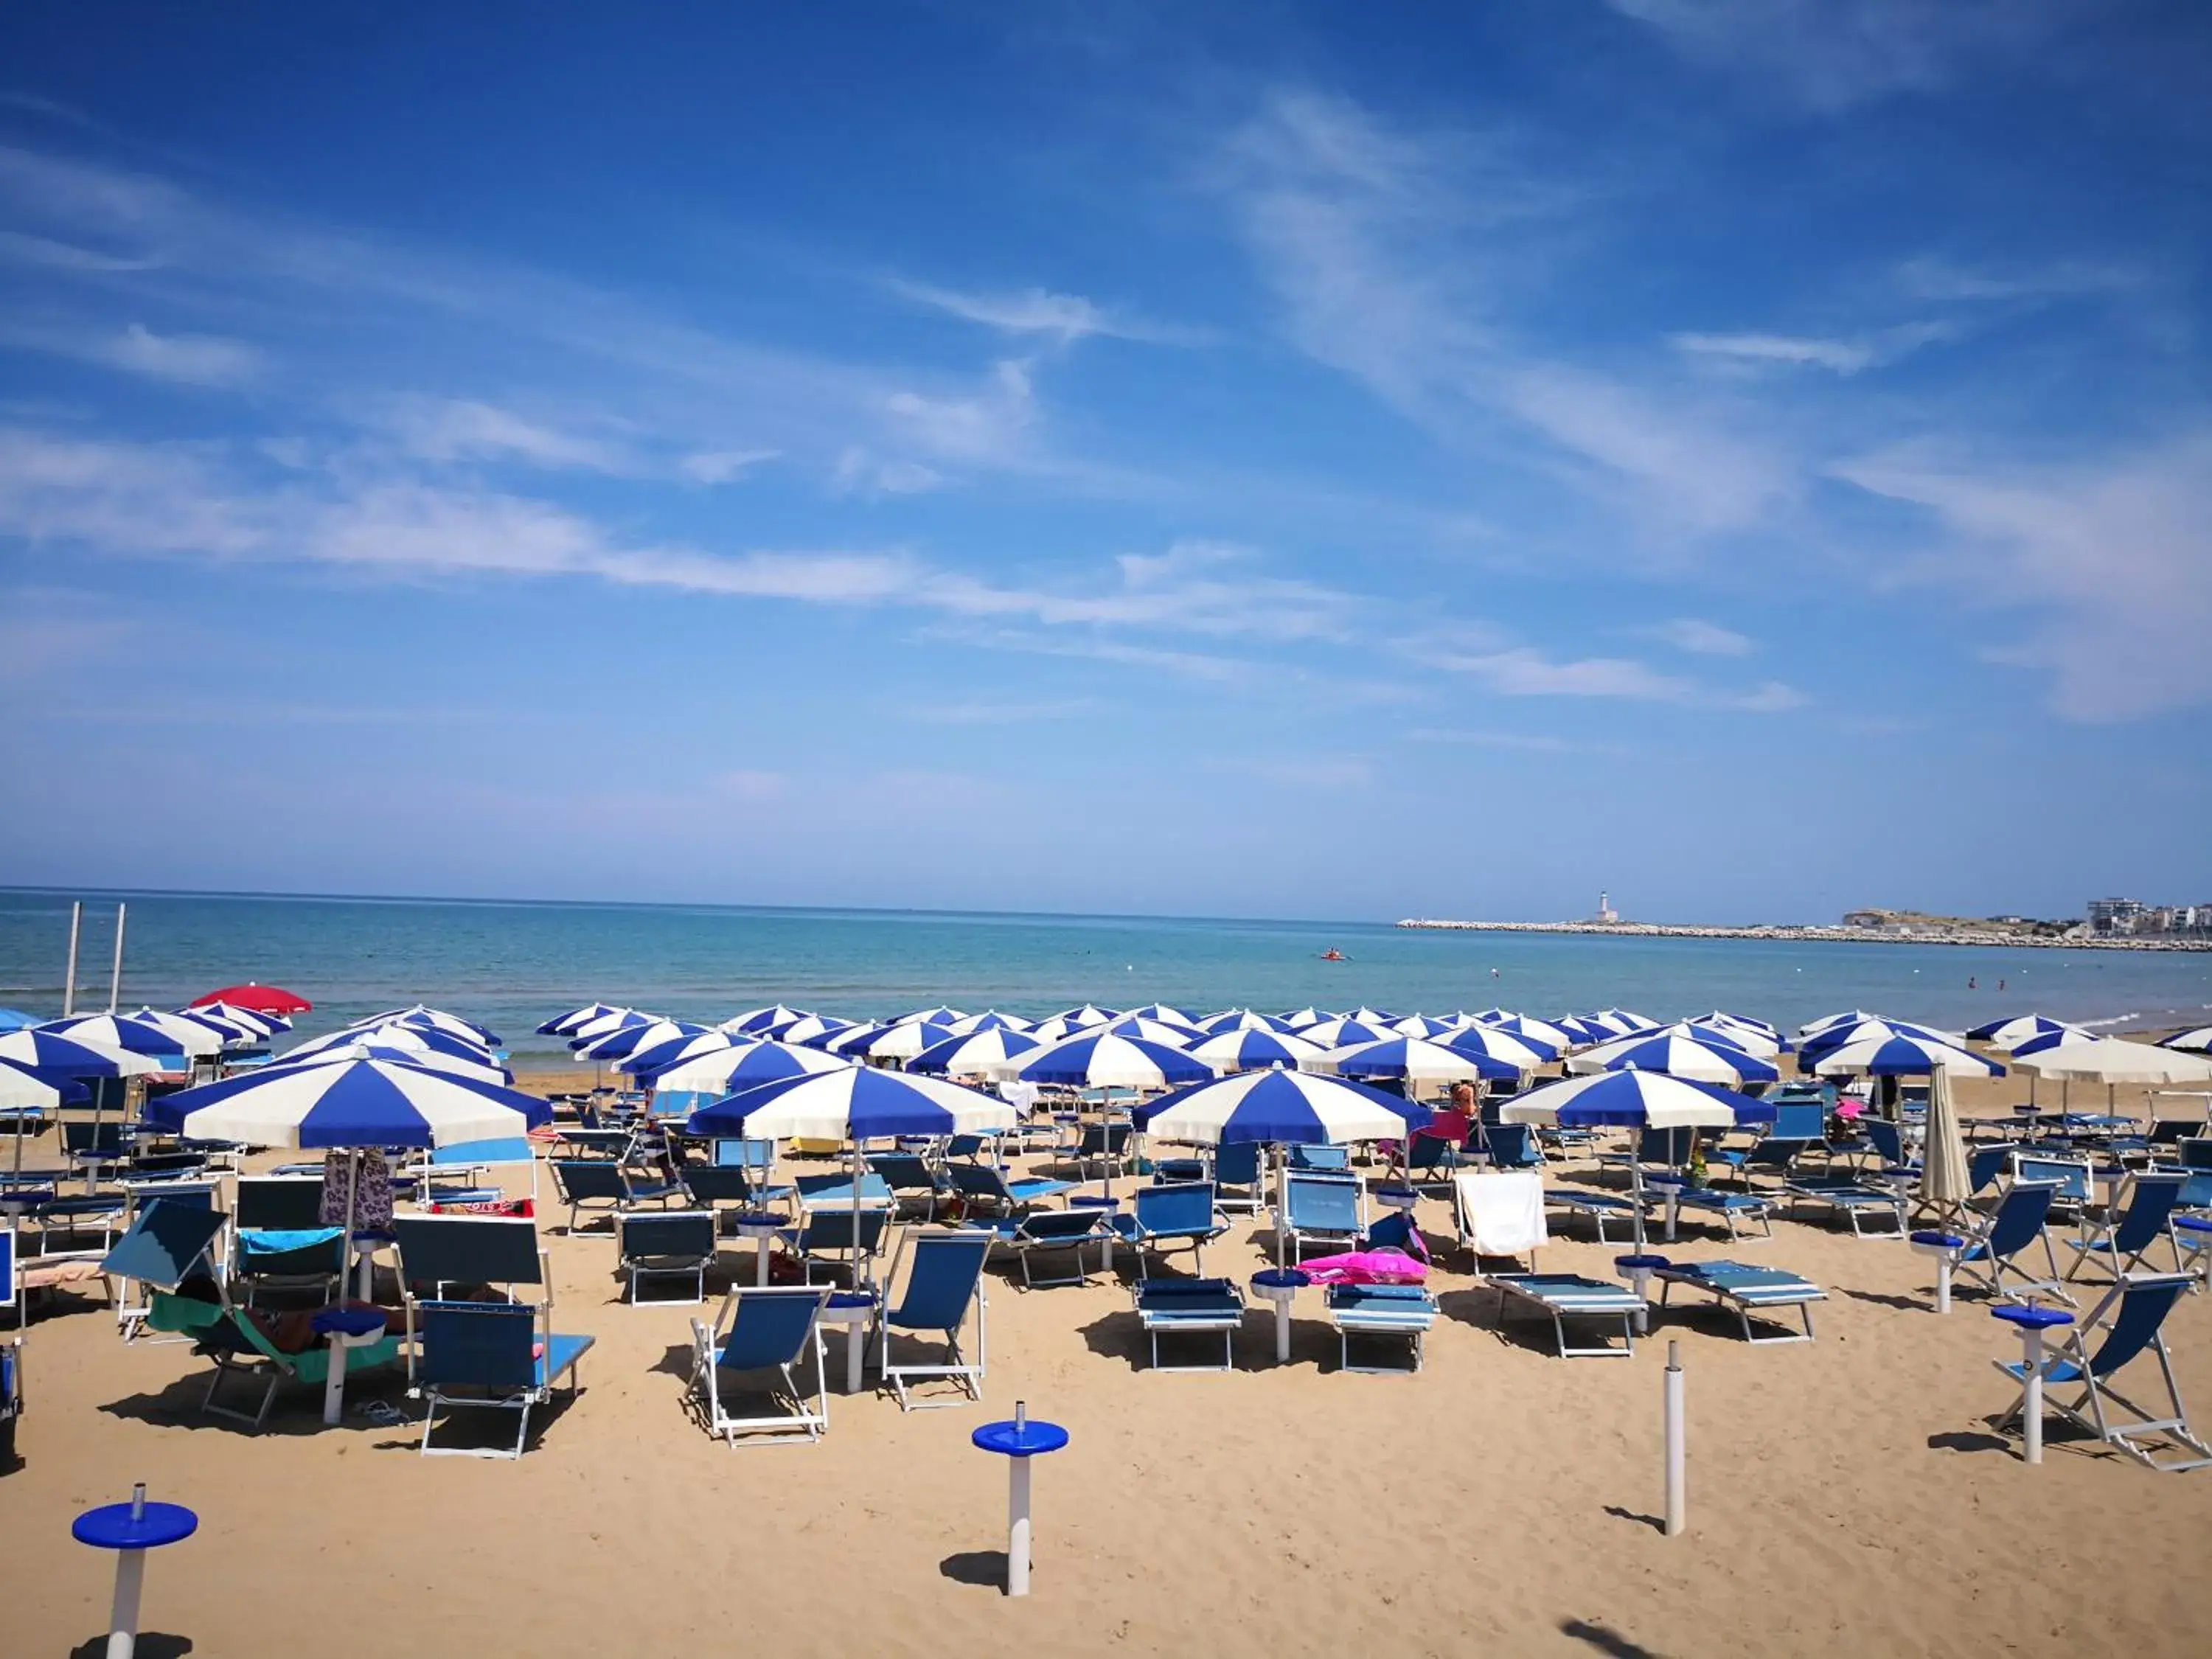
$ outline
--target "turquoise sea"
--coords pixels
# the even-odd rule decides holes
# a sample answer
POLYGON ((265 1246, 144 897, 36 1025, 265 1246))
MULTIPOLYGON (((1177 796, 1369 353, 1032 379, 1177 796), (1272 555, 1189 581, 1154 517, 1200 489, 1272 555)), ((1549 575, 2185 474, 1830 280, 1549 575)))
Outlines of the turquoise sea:
POLYGON ((519 1056, 561 1051, 531 1029, 567 1006, 599 999, 708 1023, 774 1001, 858 1018, 935 1004, 1042 1015, 1087 1000, 1117 1008, 1160 1000, 1197 1013, 1233 1005, 1441 1011, 1501 1005, 1541 1016, 1617 1005, 1663 1018, 1721 1007, 1790 1025, 1854 1006, 1954 1027, 2023 1011, 2119 1024, 2200 1023, 2212 1001, 2212 955, 1428 932, 1380 925, 1194 919, 0 890, 0 1004, 47 1016, 59 1012, 70 901, 86 901, 78 1007, 106 1006, 116 902, 128 902, 124 1003, 173 1006, 220 986, 250 979, 287 986, 317 1004, 298 1027, 303 1036, 389 1006, 422 1000, 491 1025, 519 1056), (1350 960, 1319 959, 1332 946, 1350 960))

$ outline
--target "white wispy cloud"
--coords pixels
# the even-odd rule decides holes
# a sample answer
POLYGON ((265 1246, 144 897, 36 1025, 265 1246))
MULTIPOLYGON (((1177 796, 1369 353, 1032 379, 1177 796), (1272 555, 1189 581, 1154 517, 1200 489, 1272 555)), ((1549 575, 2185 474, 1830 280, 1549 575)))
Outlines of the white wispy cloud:
POLYGON ((158 269, 161 262, 155 258, 112 254, 57 239, 0 228, 0 263, 86 275, 111 275, 142 272, 158 269))
POLYGON ((1145 319, 1118 307, 1103 307, 1084 296, 1054 292, 1040 288, 997 292, 966 291, 912 280, 893 279, 887 286, 902 298, 966 320, 1015 335, 1039 335, 1065 343, 1094 336, 1149 343, 1182 345, 1203 343, 1206 337, 1199 331, 1145 319))
POLYGON ((1433 653, 1428 659, 1435 667, 1474 678, 1491 691, 1503 696, 1618 699, 1762 714, 1783 713, 1805 706, 1808 700, 1798 690, 1778 681, 1766 681, 1747 690, 1712 686, 1686 677, 1662 672, 1638 659, 1615 657, 1558 658, 1525 645, 1489 653, 1433 653))
POLYGON ((1643 629, 1645 634, 1687 653, 1731 657, 1747 655, 1755 648, 1753 641, 1745 635, 1702 618, 1680 617, 1643 629))
POLYGON ((1557 754, 1594 751, 1597 746, 1580 743, 1554 735, 1476 728, 1417 727, 1406 733, 1407 742, 1447 744, 1517 752, 1557 754))
POLYGON ((781 452, 769 448, 758 448, 698 452, 684 455, 678 460, 678 471, 690 481, 708 485, 719 485, 734 482, 760 465, 780 458, 781 452))
POLYGON ((508 459, 549 470, 578 469, 613 474, 635 471, 639 463, 624 447, 601 439, 574 433, 498 406, 472 399, 412 398, 396 401, 386 417, 405 453, 417 459, 435 463, 508 459))
POLYGON ((1835 475, 1878 495, 1924 507, 1941 536, 1923 574, 1993 609, 2025 608, 2034 613, 2023 635, 1984 653, 2052 672, 2054 708, 2064 717, 2088 722, 2126 719, 2212 700, 2212 428, 2198 425, 2128 453, 2064 465, 1986 455, 1970 444, 1929 442, 1876 453, 1837 465, 1835 475))
POLYGON ((1948 322, 1937 320, 1904 325, 1847 338, 1758 333, 1677 333, 1668 337, 1678 352, 1741 367, 1815 367, 1847 377, 1898 361, 1923 346, 1955 337, 1958 328, 1948 322))
POLYGON ((945 702, 901 702, 893 711, 899 718, 925 724, 958 726, 990 726, 1061 721, 1096 714, 1106 705, 1094 696, 1044 700, 976 698, 945 702))
POLYGON ((95 363, 112 369, 159 380, 213 388, 239 387, 259 377, 266 365, 262 352, 244 341, 217 336, 187 333, 158 334, 135 321, 118 331, 45 325, 0 324, 0 345, 10 345, 95 363))

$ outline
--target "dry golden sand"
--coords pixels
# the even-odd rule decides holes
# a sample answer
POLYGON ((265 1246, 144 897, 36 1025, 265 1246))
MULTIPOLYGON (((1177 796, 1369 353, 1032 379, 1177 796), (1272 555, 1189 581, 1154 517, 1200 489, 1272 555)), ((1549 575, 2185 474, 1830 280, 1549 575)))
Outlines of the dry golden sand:
MULTIPOLYGON (((417 1458, 413 1429, 320 1428, 315 1400, 293 1395, 258 1437, 193 1414, 206 1367, 181 1346, 122 1346, 104 1308, 73 1300, 33 1324, 21 1467, 0 1480, 0 1653, 68 1654, 103 1630, 111 1560, 69 1540, 70 1518, 141 1480, 202 1513, 198 1536, 151 1561, 143 1653, 386 1655, 1144 1653, 2203 1654, 2212 1638, 2212 1593, 2204 1577, 2212 1472, 2167 1478, 2056 1435, 2045 1467, 2029 1470, 1986 1421, 2011 1395, 1989 1362, 2017 1346, 1975 1302, 1936 1318, 1925 1264, 1902 1247, 1784 1221, 1772 1242, 1677 1246, 1679 1256, 1739 1255, 1798 1269, 1829 1288, 1814 1345, 1748 1348, 1727 1319, 1692 1311, 1658 1328, 1681 1340, 1691 1412, 1691 1531, 1672 1541, 1658 1534, 1662 1340, 1627 1361, 1560 1360, 1496 1330, 1496 1304, 1454 1255, 1436 1282, 1446 1310, 1417 1379, 1337 1374, 1334 1339, 1313 1307, 1302 1310, 1291 1366, 1273 1366, 1270 1322, 1255 1312, 1231 1375, 1154 1375, 1140 1370, 1127 1291, 1104 1284, 1024 1294, 992 1277, 987 1404, 902 1415, 887 1396, 834 1397, 830 1434, 817 1445, 724 1449, 683 1412, 690 1308, 623 1306, 605 1236, 561 1237, 546 1216, 562 1328, 596 1335, 577 1401, 550 1413, 520 1463, 417 1458), (1035 1593, 1024 1603, 1001 1597, 1005 1466, 969 1446, 969 1431, 1020 1398, 1072 1431, 1073 1445, 1037 1468, 1035 1593)), ((2212 1425, 2212 1297, 2181 1305, 2172 1330, 2185 1392, 2212 1425)), ((1209 1270, 1245 1274, 1265 1264, 1256 1226, 1241 1224, 1207 1255, 1209 1270)), ((1559 1241, 1542 1265, 1609 1276, 1612 1249, 1559 1241)), ((1966 1091, 1966 1110, 2018 1095, 2010 1083, 1966 1091)), ((1422 1212, 1433 1238, 1449 1221, 1434 1201, 1422 1212)))

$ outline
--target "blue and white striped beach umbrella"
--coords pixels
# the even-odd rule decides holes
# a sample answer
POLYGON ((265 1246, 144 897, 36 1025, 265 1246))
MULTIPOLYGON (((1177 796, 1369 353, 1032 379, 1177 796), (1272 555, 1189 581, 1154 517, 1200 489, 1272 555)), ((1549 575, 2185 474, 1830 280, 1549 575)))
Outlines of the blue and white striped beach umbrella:
POLYGON ((578 1007, 549 1019, 536 1028, 537 1034, 549 1036, 568 1036, 583 1024, 612 1015, 618 1015, 628 1011, 616 1006, 596 1002, 578 1007))
POLYGON ((1698 1041, 1685 1035, 1662 1032, 1657 1035, 1641 1034, 1583 1051, 1569 1060, 1570 1070, 1580 1074, 1595 1071, 1644 1071, 1738 1088, 1747 1083, 1777 1081, 1779 1070, 1768 1061, 1733 1045, 1698 1041))
POLYGON ((947 1030, 958 1036, 965 1036, 991 1030, 1006 1030, 1025 1034, 1030 1030, 1034 1023, 1020 1016, 1006 1014, 994 1008, 978 1014, 966 1015, 944 1024, 947 1030))
POLYGON ((1626 1034, 1582 1015, 1561 1015, 1547 1023, 1568 1036, 1571 1044, 1583 1045, 1610 1041, 1626 1034))
POLYGON ((849 1069, 853 1062, 816 1048, 765 1041, 708 1054, 656 1073, 652 1082, 656 1091, 672 1093, 725 1094, 761 1084, 795 1076, 823 1073, 849 1069))
POLYGON ((1331 1050, 1311 1063, 1313 1069, 1354 1078, 1389 1078, 1405 1080, 1409 1092, 1423 1085, 1519 1076, 1521 1067, 1471 1050, 1412 1037, 1395 1036, 1331 1050))
POLYGON ((1801 1042, 1814 1037, 1826 1031, 1839 1027, 1847 1027, 1868 1022, 1883 1022, 1884 1016, 1862 1009, 1852 1009, 1824 1016, 1801 1025, 1796 1034, 1801 1042))
POLYGON ((951 1035, 945 1025, 924 1021, 893 1023, 856 1047, 842 1050, 847 1054, 864 1056, 870 1060, 892 1060, 902 1063, 915 1058, 925 1050, 950 1040, 951 1035))
POLYGON ((1724 1029, 1743 1027, 1763 1034, 1780 1046, 1782 1036, 1780 1029, 1769 1022, 1752 1017, 1739 1015, 1716 1008, 1703 1015, 1693 1017, 1689 1023, 1703 1024, 1724 1029))
POLYGON ((312 1053, 287 1054, 271 1061, 268 1070, 286 1066, 319 1066, 370 1060, 415 1066, 502 1085, 512 1085, 513 1073, 489 1059, 477 1060, 436 1049, 402 1047, 387 1039, 402 1028, 387 1028, 386 1031, 354 1034, 359 1040, 344 1044, 321 1048, 312 1053))
POLYGON ((789 1007, 780 1004, 746 1011, 720 1023, 720 1029, 750 1035, 756 1035, 770 1028, 787 1025, 805 1015, 809 1011, 789 1007))
POLYGON ((1389 1028, 1389 1034, 1431 1039, 1437 1039, 1463 1027, 1448 1018, 1417 1013, 1403 1017, 1391 1023, 1389 1028))
POLYGON ((1508 1013, 1503 1018, 1492 1018, 1487 1013, 1473 1017, 1473 1022, 1531 1042, 1557 1054, 1583 1041, 1552 1022, 1518 1013, 1508 1013))
POLYGON ((924 1024, 939 1027, 947 1027, 965 1017, 963 1012, 944 1005, 913 1011, 898 1016, 890 1022, 892 1025, 924 1024))
POLYGON ((1249 1072, 1183 1088, 1133 1110, 1135 1126, 1158 1140, 1199 1145, 1263 1144, 1291 1145, 1340 1144, 1381 1139, 1402 1139, 1431 1121, 1429 1109, 1347 1079, 1297 1071, 1249 1072))
POLYGON ((1217 1071, 1226 1073, 1284 1066, 1296 1069, 1310 1061, 1317 1061, 1327 1051, 1294 1035, 1258 1028, 1225 1030, 1192 1044, 1188 1052, 1217 1071))
POLYGON ((185 1137, 301 1149, 441 1146, 472 1140, 518 1138, 551 1119, 547 1102, 504 1086, 386 1060, 357 1060, 342 1063, 280 1066, 150 1100, 143 1111, 147 1122, 185 1137))
MULTIPOLYGON (((166 1060, 181 1059, 192 1051, 184 1047, 184 1038, 161 1026, 122 1015, 95 1014, 50 1022, 36 1028, 74 1041, 166 1060)), ((200 1052, 211 1053, 220 1048, 221 1042, 204 1028, 199 1028, 191 1038, 200 1052)))
POLYGON ((1122 1017, 1157 1021, 1166 1024, 1196 1030, 1197 1023, 1191 1015, 1170 1005, 1155 1003, 1125 1011, 1122 1017))
POLYGON ((1800 1042, 1800 1071, 1805 1070, 1814 1062, 1848 1045, 1867 1042, 1890 1036, 1904 1036, 1955 1047, 1964 1044, 1963 1034, 1943 1031, 1905 1022, 1876 1018, 1848 1025, 1832 1026, 1800 1042))
POLYGON ((0 1007, 0 1034, 28 1028, 40 1024, 37 1017, 16 1009, 0 1007))
POLYGON ((395 1024, 443 1032, 475 1043, 489 1050, 498 1048, 502 1039, 489 1029, 441 1009, 418 1003, 400 1008, 391 1009, 351 1023, 357 1027, 373 1027, 395 1024))
POLYGON ((89 1038, 76 1038, 44 1025, 0 1035, 0 1056, 51 1078, 101 1078, 157 1074, 165 1068, 153 1055, 113 1047, 89 1038))
POLYGON ((2176 1033, 2162 1041, 2162 1046, 2189 1052, 2212 1053, 2212 1024, 2176 1033))
POLYGON ((238 1040, 239 1034, 235 1027, 201 1009, 173 1012, 142 1006, 130 1013, 129 1018, 140 1024, 149 1024, 178 1038, 180 1047, 179 1051, 197 1059, 218 1054, 225 1045, 238 1040))
POLYGON ((494 1063, 488 1049, 451 1033, 411 1026, 394 1024, 381 1026, 349 1027, 296 1044, 276 1056, 279 1060, 298 1060, 327 1051, 363 1042, 410 1052, 435 1054, 489 1065, 494 1063))
POLYGON ((830 1015, 811 1013, 781 1027, 769 1028, 763 1035, 781 1042, 811 1044, 820 1039, 854 1029, 858 1022, 830 1015))
POLYGON ((1306 1029, 1339 1016, 1310 1006, 1303 1008, 1285 1012, 1276 1017, 1283 1024, 1295 1032, 1301 1032, 1306 1029))
POLYGON ((1940 1039, 1899 1031, 1882 1031, 1823 1052, 1811 1069, 1819 1075, 1918 1076, 1941 1069, 1954 1076, 1998 1077, 2006 1074, 2004 1066, 1940 1039))
POLYGON ((634 1009, 623 1008, 609 1012, 582 1022, 565 1034, 569 1047, 574 1049, 618 1029, 651 1023, 660 1017, 634 1009))
POLYGON ((1066 1020, 1079 1029, 1087 1029, 1105 1024, 1119 1017, 1119 1012, 1087 1003, 1076 1007, 1060 1011, 1054 1018, 1066 1020))
POLYGON ((847 1029, 815 1038, 799 1046, 813 1048, 830 1054, 857 1057, 866 1042, 892 1029, 888 1022, 865 1022, 847 1029))
POLYGON ((1094 1028, 1114 1035, 1165 1044, 1171 1047, 1186 1048, 1202 1038, 1203 1034, 1192 1026, 1171 1023, 1144 1016, 1132 1014, 1121 1017, 1102 1027, 1094 1028))
POLYGON ((1296 1035, 1324 1048, 1333 1049, 1381 1041, 1392 1036, 1386 1023, 1370 1024, 1346 1016, 1331 1018, 1297 1029, 1296 1035))
POLYGON ((1716 1085, 1653 1071, 1606 1072, 1544 1084, 1501 1103, 1500 1116, 1504 1122, 1590 1127, 1717 1127, 1772 1121, 1776 1112, 1771 1103, 1716 1085))
POLYGON ((1026 1034, 1004 1027, 994 1027, 963 1035, 953 1035, 922 1050, 906 1064, 905 1070, 935 1075, 995 1075, 1017 1070, 1023 1056, 1036 1054, 1043 1045, 1026 1034))
POLYGON ((644 1049, 707 1034, 712 1028, 698 1024, 663 1018, 641 1025, 625 1026, 574 1046, 578 1060, 589 1060, 598 1062, 619 1062, 644 1049))
POLYGON ((1994 1021, 1972 1028, 1965 1034, 1972 1040, 1983 1042, 2002 1052, 2012 1052, 2022 1044, 2040 1038, 2056 1036, 2084 1039, 2094 1035, 2086 1029, 2036 1014, 2029 1014, 1994 1021))
POLYGON ((1437 1040, 1447 1047, 1481 1054, 1527 1072, 1558 1059, 1559 1049, 1530 1036, 1522 1036, 1491 1025, 1476 1024, 1452 1031, 1437 1040))
POLYGON ((1003 1100, 933 1076, 844 1066, 836 1072, 763 1084, 697 1109, 687 1119, 686 1130, 696 1135, 862 1141, 898 1136, 941 1136, 1004 1131, 1016 1127, 1016 1110, 1003 1100))
POLYGON ((199 1020, 222 1033, 228 1041, 246 1043, 262 1042, 290 1027, 292 1022, 282 1017, 218 1002, 173 1011, 183 1017, 199 1020))
POLYGON ((1066 1038, 1026 1060, 1016 1075, 1024 1081, 1072 1085, 1151 1091, 1206 1080, 1213 1075, 1210 1068, 1182 1049, 1172 1046, 1093 1030, 1066 1038))
POLYGON ((671 1039, 639 1048, 616 1062, 616 1069, 641 1079, 649 1079, 653 1074, 688 1060, 753 1044, 757 1039, 733 1032, 714 1029, 671 1039))
POLYGON ((1279 1033, 1289 1032, 1291 1028, 1285 1020, 1248 1009, 1230 1009, 1210 1016, 1200 1022, 1198 1029, 1206 1036, 1218 1036, 1229 1031, 1249 1030, 1265 1030, 1279 1033))
MULTIPOLYGON (((63 1102, 64 1086, 12 1061, 0 1060, 0 1109, 13 1111, 41 1111, 58 1108, 63 1102)), ((20 1159, 21 1136, 10 1137, 17 1140, 17 1153, 20 1159)))
POLYGON ((1363 1005, 1349 1012, 1347 1018, 1376 1028, 1387 1029, 1401 1016, 1363 1005))

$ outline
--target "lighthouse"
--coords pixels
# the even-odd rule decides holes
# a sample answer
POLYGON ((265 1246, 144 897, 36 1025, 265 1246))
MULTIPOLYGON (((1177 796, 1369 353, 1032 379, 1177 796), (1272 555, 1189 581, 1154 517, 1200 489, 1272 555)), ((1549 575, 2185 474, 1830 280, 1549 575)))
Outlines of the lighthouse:
POLYGON ((1601 889, 1595 921, 1601 924, 1615 924, 1620 919, 1610 905, 1608 892, 1601 889))

